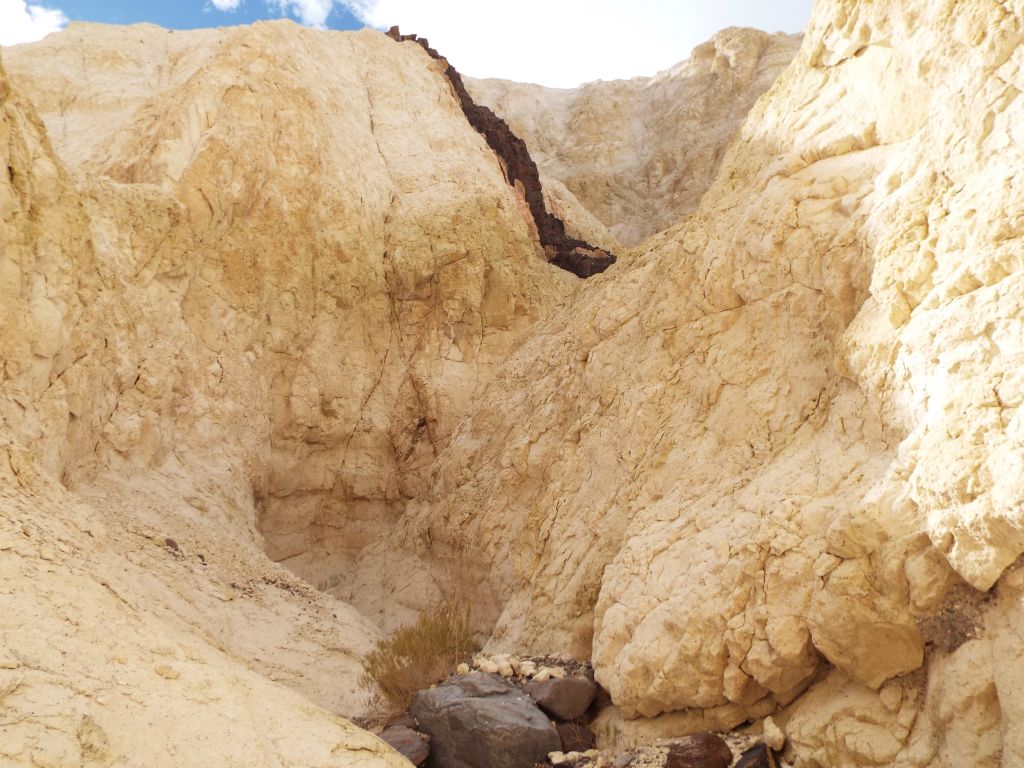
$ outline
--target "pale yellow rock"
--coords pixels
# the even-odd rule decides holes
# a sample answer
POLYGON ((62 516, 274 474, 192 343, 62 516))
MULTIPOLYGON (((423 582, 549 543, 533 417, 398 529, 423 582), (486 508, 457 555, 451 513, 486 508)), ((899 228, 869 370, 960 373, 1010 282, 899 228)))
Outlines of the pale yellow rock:
MULTIPOLYGON (((279 22, 184 35, 147 26, 129 28, 79 24, 38 44, 4 51, 12 77, 34 100, 63 159, 85 177, 110 179, 86 195, 95 247, 111 279, 124 280, 129 312, 106 352, 81 359, 66 382, 73 389, 88 371, 108 370, 102 394, 61 391, 52 418, 68 420, 64 400, 80 400, 67 453, 89 466, 68 466, 69 479, 126 459, 157 467, 195 435, 204 450, 221 449, 254 499, 269 554, 315 585, 353 600, 389 628, 411 618, 397 603, 361 602, 351 567, 364 544, 380 538, 426 481, 429 465, 496 367, 530 326, 576 290, 578 279, 545 263, 528 212, 481 136, 470 127, 438 66, 417 46, 399 46, 379 33, 321 34, 279 22)), ((59 343, 57 301, 32 293, 22 324, 33 323, 37 359, 59 343)), ((414 605, 433 595, 410 592, 416 576, 407 570, 383 574, 414 605)), ((104 343, 88 318, 79 340, 65 345, 65 357, 104 343)), ((56 450, 64 438, 62 431, 34 450, 56 450)))
POLYGON ((762 732, 764 743, 773 750, 777 751, 781 751, 785 744, 786 738, 783 732, 771 717, 766 717, 762 724, 763 731, 762 732))
MULTIPOLYGON (((821 682, 812 687, 790 710, 777 717, 785 729, 788 741, 787 756, 792 752, 795 756, 794 768, 864 768, 875 766, 891 768, 913 764, 902 759, 902 753, 919 714, 919 706, 914 695, 907 696, 903 705, 896 711, 889 710, 880 702, 877 694, 865 686, 851 681, 838 671, 833 671, 821 682)), ((911 681, 907 688, 912 692, 915 684, 911 681)))
MULTIPOLYGON (((792 64, 751 110, 698 209, 680 224, 649 239, 534 333, 502 367, 435 465, 432 490, 408 505, 398 538, 431 544, 389 554, 384 546, 363 553, 368 562, 419 560, 423 572, 445 581, 444 564, 460 560, 491 649, 592 657, 597 675, 626 719, 732 708, 741 719, 796 701, 829 663, 845 682, 824 687, 814 701, 839 706, 848 689, 869 708, 885 710, 863 729, 852 714, 849 745, 815 719, 791 745, 795 758, 883 764, 910 747, 910 723, 891 728, 925 692, 918 677, 908 678, 895 715, 888 683, 930 663, 921 626, 937 618, 953 585, 988 591, 1024 550, 1024 385, 1024 261, 1020 259, 1018 211, 1024 200, 1015 169, 1024 164, 1021 3, 817 2, 802 48, 792 64)), ((933 758, 907 752, 906 765, 925 766, 933 758)), ((1015 712, 1015 694, 999 708, 1015 712)), ((1016 737, 1003 729, 1003 750, 1016 737)))
MULTIPOLYGON (((15 88, 0 82, 0 360, 0 589, 4 590, 0 682, 8 727, 0 752, 12 764, 80 764, 88 757, 129 765, 222 765, 399 764, 387 747, 335 715, 362 709, 358 659, 380 635, 367 618, 267 561, 263 551, 390 629, 453 593, 467 606, 490 651, 587 657, 615 703, 594 724, 603 745, 635 743, 772 716, 785 732, 793 766, 941 768, 1023 762, 1022 576, 1011 568, 1024 551, 1024 262, 1021 258, 1024 140, 1022 3, 821 0, 794 62, 767 88, 789 41, 733 30, 661 80, 709 139, 677 209, 664 204, 680 162, 637 166, 637 151, 578 162, 583 180, 625 169, 626 187, 595 195, 637 237, 672 224, 585 285, 545 263, 522 202, 425 52, 374 33, 313 33, 283 22, 200 34, 77 25, 36 45, 4 51, 15 88), (679 101, 689 72, 716 91, 708 105, 679 101), (751 99, 768 89, 735 132, 709 122, 707 109, 726 104, 735 128, 751 99), (632 198, 623 192, 640 173, 651 180, 632 198), (54 142, 54 151, 26 99, 35 101, 54 142), (666 222, 647 215, 646 202, 668 209, 666 222)), ((612 83, 589 102, 587 131, 631 131, 630 86, 612 83)), ((544 137, 571 112, 572 96, 520 110, 544 137)), ((565 176, 565 204, 598 207, 565 176)), ((677 157, 686 140, 666 149, 652 139, 652 157, 677 157)))
POLYGON ((753 29, 727 29, 694 50, 689 59, 653 77, 589 83, 575 89, 557 89, 506 81, 465 78, 467 87, 477 101, 494 109, 527 144, 540 169, 550 209, 565 213, 572 229, 593 243, 616 249, 614 238, 631 247, 646 237, 673 225, 695 210, 717 173, 723 156, 747 112, 793 58, 800 44, 800 36, 770 35, 753 29))
POLYGON ((89 755, 123 765, 399 765, 395 752, 338 716, 361 714, 368 694, 356 681, 379 630, 350 606, 315 590, 266 558, 263 546, 320 585, 345 592, 339 578, 362 544, 390 524, 461 412, 526 329, 576 289, 576 278, 545 263, 525 209, 482 139, 466 122, 446 82, 424 53, 371 32, 335 36, 280 23, 197 34, 79 24, 34 46, 3 49, 16 86, 0 78, 0 350, 0 533, 4 599, 0 635, 18 654, 19 667, 4 670, 4 764, 79 764, 89 755), (56 142, 53 150, 28 100, 36 101, 56 142))

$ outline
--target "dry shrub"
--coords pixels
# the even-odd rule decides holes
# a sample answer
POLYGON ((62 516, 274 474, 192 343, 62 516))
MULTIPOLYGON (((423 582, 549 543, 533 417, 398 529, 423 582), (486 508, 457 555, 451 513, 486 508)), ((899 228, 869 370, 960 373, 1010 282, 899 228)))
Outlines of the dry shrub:
POLYGON ((395 712, 405 711, 415 693, 442 680, 453 672, 458 664, 468 659, 476 649, 470 625, 469 609, 451 599, 447 599, 420 615, 416 622, 398 629, 389 637, 378 641, 375 648, 363 660, 364 672, 360 680, 361 684, 375 692, 374 703, 377 709, 395 712))

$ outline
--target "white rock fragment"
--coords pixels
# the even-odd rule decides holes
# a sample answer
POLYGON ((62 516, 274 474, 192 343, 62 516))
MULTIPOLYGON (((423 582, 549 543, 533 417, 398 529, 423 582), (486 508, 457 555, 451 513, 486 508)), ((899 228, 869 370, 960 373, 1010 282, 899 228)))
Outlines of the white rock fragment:
POLYGON ((770 716, 765 718, 763 725, 763 740, 766 745, 776 752, 781 751, 785 744, 786 738, 783 732, 770 716))
POLYGON ((556 751, 548 754, 548 761, 553 766, 565 765, 569 762, 566 755, 560 751, 556 751))
POLYGON ((470 672, 470 668, 468 664, 464 663, 460 663, 456 669, 456 673, 461 675, 466 674, 470 672))

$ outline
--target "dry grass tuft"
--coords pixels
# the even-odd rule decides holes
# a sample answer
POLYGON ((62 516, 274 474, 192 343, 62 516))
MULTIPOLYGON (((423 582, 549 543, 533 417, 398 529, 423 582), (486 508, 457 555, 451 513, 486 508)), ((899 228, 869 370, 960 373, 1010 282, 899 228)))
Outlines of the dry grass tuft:
POLYGON ((364 672, 360 680, 362 685, 376 692, 373 704, 381 711, 401 712, 406 710, 414 694, 442 680, 453 672, 458 664, 468 659, 476 649, 470 625, 469 609, 448 598, 422 614, 415 623, 401 628, 389 637, 379 641, 374 649, 363 660, 364 672))

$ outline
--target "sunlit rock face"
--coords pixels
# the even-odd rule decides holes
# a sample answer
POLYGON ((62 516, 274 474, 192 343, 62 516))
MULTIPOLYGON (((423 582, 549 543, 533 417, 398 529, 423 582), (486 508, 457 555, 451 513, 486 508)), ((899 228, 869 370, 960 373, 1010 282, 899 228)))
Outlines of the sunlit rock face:
MULTIPOLYGON (((989 694, 1006 689, 1021 656, 995 656, 1021 609, 1018 597, 1000 597, 997 615, 984 591, 1015 595, 1003 575, 1024 550, 1022 421, 1022 266, 1014 211, 1020 208, 1018 114, 1020 8, 971 3, 819 3, 798 57, 749 114, 696 213, 646 243, 532 336, 502 368, 435 466, 432 497, 412 504, 401 529, 429 572, 460 556, 464 572, 487 576, 475 593, 496 649, 553 649, 592 657, 600 679, 626 717, 705 712, 687 722, 736 723, 797 701, 807 688, 841 698, 850 685, 864 690, 847 716, 861 730, 888 722, 870 709, 895 701, 894 684, 917 704, 900 715, 906 726, 865 764, 944 765, 969 747, 943 744, 943 723, 970 709, 971 691, 942 678, 971 667, 987 701, 981 721, 956 732, 1000 734, 1003 759, 1021 759, 1013 735, 1019 707, 989 694), (815 681, 832 666, 830 689, 815 681)), ((794 715, 794 755, 806 765, 864 765, 864 754, 843 752, 813 718, 794 715)))
POLYGON ((148 26, 121 28, 79 24, 36 45, 3 50, 12 77, 2 79, 5 173, 0 176, 3 251, 0 260, 0 473, 5 489, 0 546, 6 596, 0 624, 0 687, 21 723, 3 738, 3 763, 81 764, 80 732, 114 763, 158 765, 177 749, 179 764, 398 764, 384 746, 336 717, 361 713, 360 660, 380 630, 348 605, 316 591, 270 560, 281 561, 310 584, 339 591, 362 545, 385 534, 461 417, 526 330, 575 293, 579 279, 545 262, 529 212, 484 141, 467 122, 439 69, 424 52, 372 32, 327 35, 278 22, 228 30, 176 34, 148 26))
POLYGON ((1024 575, 1024 422, 1024 266, 1020 246, 1022 3, 820 0, 793 62, 794 40, 732 29, 698 50, 693 60, 650 81, 589 86, 568 97, 486 82, 469 86, 522 134, 569 229, 596 245, 658 233, 585 282, 548 263, 525 199, 463 112, 438 60, 378 33, 316 33, 285 23, 189 33, 79 25, 36 45, 5 50, 0 89, 0 238, 0 574, 0 687, 15 724, 0 753, 15 765, 101 762, 260 765, 398 764, 384 746, 338 717, 360 712, 359 658, 378 636, 448 594, 467 600, 491 650, 589 657, 613 702, 594 726, 607 746, 732 726, 771 714, 787 737, 786 758, 800 767, 995 768, 1024 762, 1024 575), (696 116, 652 137, 650 157, 625 144, 587 142, 588 132, 615 137, 641 112, 673 124, 674 108, 696 116), (574 105, 587 105, 587 128, 558 128, 574 105), (685 186, 690 203, 664 203, 685 186), (583 154, 563 159, 555 139, 583 154), (702 103, 687 80, 711 88, 702 103))
POLYGON ((802 38, 798 35, 767 34, 753 29, 731 28, 695 49, 689 59, 655 76, 618 81, 596 81, 571 90, 497 80, 466 80, 474 98, 498 112, 526 141, 541 170, 546 190, 562 199, 574 198, 625 246, 635 246, 646 237, 670 227, 694 211, 719 170, 725 152, 753 104, 768 89, 795 56, 802 38))

